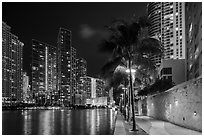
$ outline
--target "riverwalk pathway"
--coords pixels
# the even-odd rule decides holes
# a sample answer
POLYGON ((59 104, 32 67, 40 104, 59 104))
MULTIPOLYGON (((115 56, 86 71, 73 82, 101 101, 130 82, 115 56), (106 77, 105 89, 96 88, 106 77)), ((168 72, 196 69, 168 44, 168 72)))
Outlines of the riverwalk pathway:
POLYGON ((202 135, 202 132, 200 132, 192 130, 182 127, 176 125, 169 122, 158 120, 152 118, 147 116, 136 116, 136 122, 138 131, 134 132, 132 132, 130 131, 132 127, 132 123, 125 121, 121 113, 118 111, 116 119, 116 121, 114 135, 202 135))
POLYGON ((202 135, 202 132, 200 132, 189 129, 173 124, 169 122, 159 120, 151 118, 152 117, 144 116, 136 116, 136 124, 146 132, 147 134, 152 135, 202 135))
POLYGON ((142 130, 142 129, 137 126, 138 131, 134 131, 134 132, 131 131, 132 127, 132 123, 125 121, 121 113, 118 111, 116 118, 116 122, 115 126, 114 135, 147 135, 147 133, 142 130))

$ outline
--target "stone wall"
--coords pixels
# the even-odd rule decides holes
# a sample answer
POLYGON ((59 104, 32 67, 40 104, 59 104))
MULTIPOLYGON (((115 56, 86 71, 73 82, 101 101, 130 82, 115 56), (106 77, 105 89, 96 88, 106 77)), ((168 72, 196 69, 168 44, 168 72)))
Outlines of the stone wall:
POLYGON ((157 119, 168 121, 181 126, 195 130, 200 131, 202 131, 202 77, 199 77, 199 78, 188 81, 178 85, 170 89, 165 92, 156 94, 154 95, 148 96, 144 99, 140 100, 138 103, 138 107, 139 115, 145 115, 153 117, 157 119), (147 112, 145 110, 146 108, 147 112))

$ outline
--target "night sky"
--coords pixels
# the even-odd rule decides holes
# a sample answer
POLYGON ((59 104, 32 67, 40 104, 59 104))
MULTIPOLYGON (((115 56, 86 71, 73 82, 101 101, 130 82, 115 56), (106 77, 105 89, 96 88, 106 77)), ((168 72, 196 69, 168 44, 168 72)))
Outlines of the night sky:
POLYGON ((2 17, 3 21, 7 23, 11 28, 11 32, 19 37, 19 40, 24 43, 23 54, 23 70, 27 72, 30 76, 30 69, 29 65, 31 62, 31 40, 34 39, 56 46, 59 27, 63 27, 68 29, 72 31, 72 45, 76 48, 77 52, 77 56, 87 59, 88 71, 88 75, 95 77, 99 74, 101 68, 105 63, 108 59, 109 55, 107 54, 101 53, 97 50, 99 49, 98 45, 101 41, 103 39, 108 37, 108 33, 104 30, 104 26, 110 24, 112 20, 119 18, 127 19, 131 19, 134 14, 137 17, 144 16, 146 12, 146 7, 147 3, 141 3, 137 2, 133 3, 129 2, 128 3, 120 2, 108 3, 94 2, 96 3, 85 2, 69 3, 71 2, 64 3, 60 2, 44 3, 30 2, 26 3, 20 2, 16 3, 12 2, 2 2, 2 17))

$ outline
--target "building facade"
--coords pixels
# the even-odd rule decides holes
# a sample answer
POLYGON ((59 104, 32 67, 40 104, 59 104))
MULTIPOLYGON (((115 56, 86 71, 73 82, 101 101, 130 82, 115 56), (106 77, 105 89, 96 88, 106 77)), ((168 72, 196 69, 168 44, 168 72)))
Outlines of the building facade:
POLYGON ((89 100, 91 100, 92 94, 91 96, 92 84, 92 79, 91 81, 92 78, 87 76, 85 77, 80 77, 79 84, 79 94, 83 95, 82 96, 83 104, 89 104, 89 100))
POLYGON ((185 82, 185 59, 178 59, 174 60, 162 60, 159 70, 159 78, 162 79, 167 79, 175 83, 175 85, 177 85, 181 83, 185 82))
POLYGON ((106 92, 105 89, 105 83, 104 81, 100 79, 87 76, 85 77, 80 77, 79 87, 80 91, 79 89, 80 92, 79 92, 82 96, 84 104, 92 104, 94 99, 95 101, 99 99, 99 100, 103 98, 103 97, 107 97, 107 99, 109 95, 107 90, 106 92))
POLYGON ((29 77, 26 72, 23 72, 23 101, 24 103, 28 103, 32 101, 32 94, 30 90, 29 79, 29 77))
POLYGON ((72 32, 64 28, 60 28, 59 31, 57 41, 57 72, 58 76, 57 77, 58 85, 57 90, 59 91, 60 101, 60 105, 61 105, 65 106, 74 104, 74 97, 76 90, 77 86, 76 79, 76 49, 72 47, 72 32))
POLYGON ((58 98, 57 83, 57 77, 56 58, 56 48, 51 45, 33 39, 32 42, 32 66, 31 64, 32 70, 32 90, 36 104, 41 105, 56 103, 58 103, 59 97, 58 98))
POLYGON ((81 83, 80 78, 82 77, 86 77, 87 75, 87 64, 86 60, 82 58, 78 58, 77 60, 76 58, 76 74, 77 88, 77 93, 81 92, 80 91, 80 85, 81 83))
POLYGON ((2 98, 3 100, 12 101, 22 101, 22 92, 23 90, 22 86, 23 81, 22 77, 23 75, 22 70, 22 66, 23 58, 22 60, 23 48, 24 44, 20 41, 19 42, 18 37, 11 33, 11 27, 9 26, 4 22, 2 22, 2 98))
MULTIPOLYGON (((168 60, 166 59, 185 59, 185 3, 183 2, 150 2, 148 5, 147 9, 149 20, 150 18, 151 25, 149 28, 149 35, 153 37, 157 37, 161 42, 164 48, 164 55, 162 59, 168 60)), ((152 56, 152 59, 156 64, 158 68, 161 64, 161 57, 157 56, 152 56)))
POLYGON ((105 91, 105 81, 104 81, 101 79, 96 79, 96 97, 108 97, 108 93, 109 92, 105 91))
POLYGON ((77 82, 76 78, 77 74, 76 76, 77 69, 76 64, 76 49, 73 47, 71 47, 71 75, 70 82, 71 86, 72 100, 72 104, 75 104, 75 98, 74 98, 77 91, 77 82))
POLYGON ((76 76, 77 88, 75 94, 75 105, 84 105, 85 103, 85 99, 84 95, 85 97, 84 90, 85 92, 84 87, 85 85, 83 84, 84 80, 80 78, 86 77, 87 73, 87 63, 85 59, 81 58, 77 58, 76 61, 76 76))
POLYGON ((76 61, 76 80, 79 81, 80 79, 80 77, 85 77, 87 74, 87 63, 85 59, 81 58, 77 58, 76 61))
POLYGON ((191 80, 189 79, 195 78, 201 75, 202 75, 202 3, 200 2, 187 2, 185 6, 186 6, 185 9, 186 16, 185 20, 186 24, 186 80, 191 80))

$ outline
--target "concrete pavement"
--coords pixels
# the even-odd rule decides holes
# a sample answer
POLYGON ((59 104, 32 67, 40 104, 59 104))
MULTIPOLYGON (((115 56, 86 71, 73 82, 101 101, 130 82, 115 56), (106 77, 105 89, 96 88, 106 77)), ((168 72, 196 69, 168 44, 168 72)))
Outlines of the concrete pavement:
POLYGON ((124 120, 124 119, 121 113, 118 111, 117 114, 116 118, 116 122, 115 126, 114 135, 146 135, 148 134, 141 129, 142 128, 137 127, 138 131, 133 131, 135 132, 130 131, 132 128, 132 123, 130 123, 124 120))
POLYGON ((125 127, 124 124, 122 116, 119 114, 116 115, 116 119, 115 128, 114 135, 126 135, 125 127))
POLYGON ((129 131, 132 129, 132 123, 130 122, 125 121, 121 113, 118 110, 116 118, 116 122, 115 126, 114 135, 202 135, 202 132, 195 131, 193 130, 178 126, 169 122, 158 120, 152 118, 147 116, 136 116, 136 122, 138 131, 133 132, 129 131))
POLYGON ((202 132, 200 132, 189 129, 175 125, 169 122, 158 120, 152 118, 147 116, 136 116, 136 124, 146 132, 147 134, 152 135, 202 135, 202 132))

